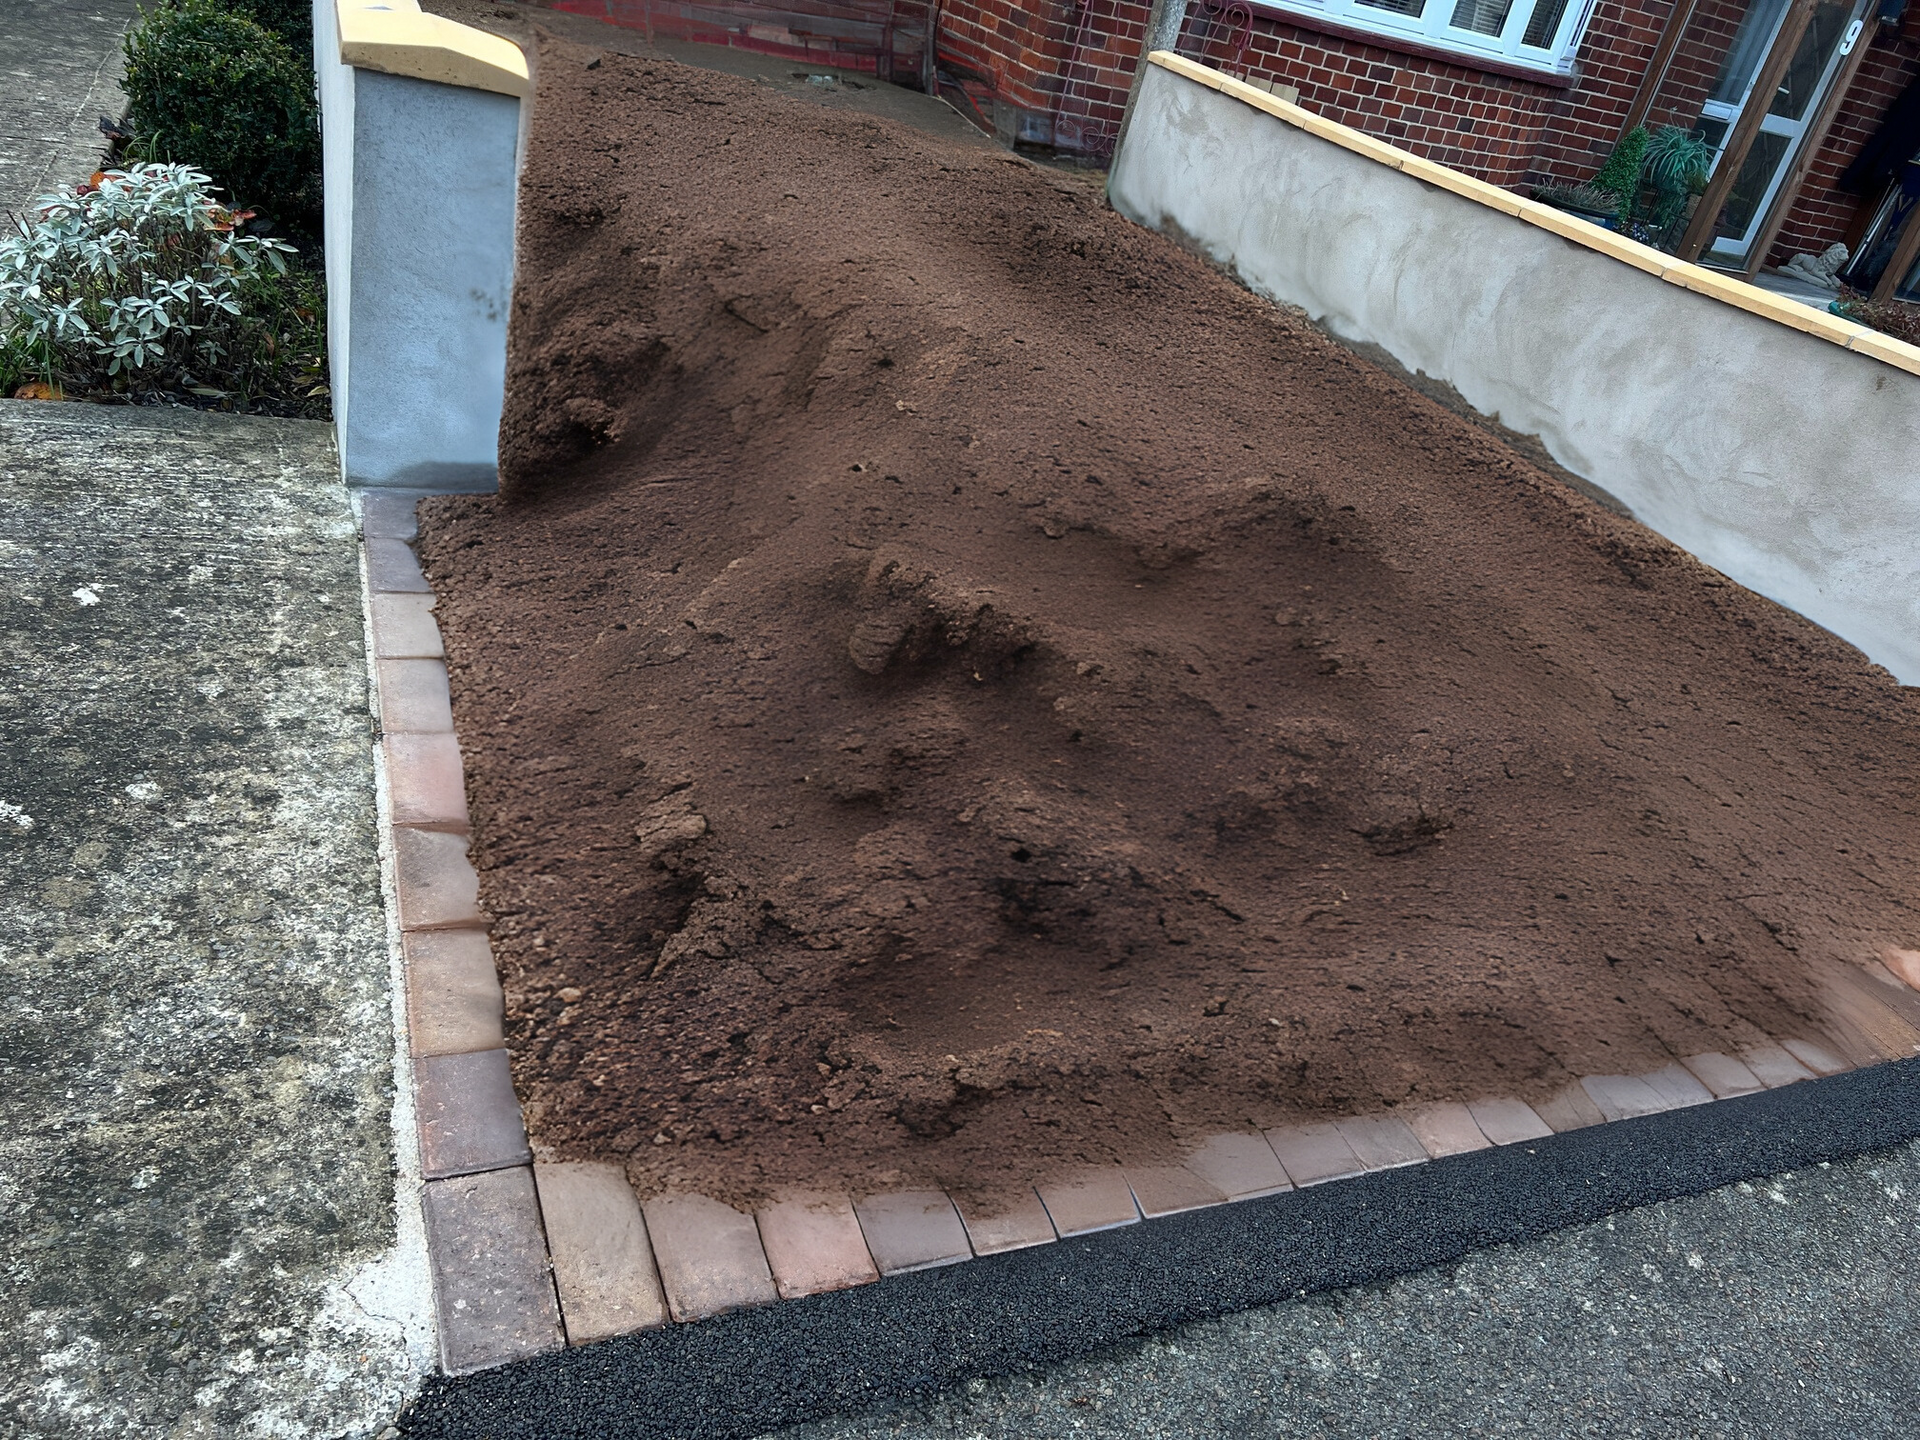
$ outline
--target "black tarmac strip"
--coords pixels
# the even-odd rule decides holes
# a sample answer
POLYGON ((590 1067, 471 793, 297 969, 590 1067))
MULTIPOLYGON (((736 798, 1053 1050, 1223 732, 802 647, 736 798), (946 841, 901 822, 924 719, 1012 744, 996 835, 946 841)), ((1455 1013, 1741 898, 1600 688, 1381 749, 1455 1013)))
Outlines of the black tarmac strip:
POLYGON ((830 1294, 629 1336, 466 1377, 433 1381, 398 1424, 409 1440, 628 1440, 730 1440, 923 1395, 965 1380, 1038 1369, 1196 1320, 1391 1278, 1640 1206, 1890 1147, 1920 1136, 1920 1058, 1739 1098, 1190 1213, 830 1294))

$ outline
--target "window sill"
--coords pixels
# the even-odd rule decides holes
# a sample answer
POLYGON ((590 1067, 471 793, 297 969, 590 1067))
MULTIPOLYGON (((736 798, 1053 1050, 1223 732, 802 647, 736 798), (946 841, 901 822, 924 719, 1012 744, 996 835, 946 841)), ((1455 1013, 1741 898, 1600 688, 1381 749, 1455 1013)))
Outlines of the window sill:
POLYGON ((1519 80, 1549 89, 1562 90, 1573 88, 1581 78, 1577 68, 1567 73, 1515 63, 1500 58, 1433 44, 1409 37, 1402 37, 1256 1, 1249 6, 1255 16, 1311 32, 1357 41, 1391 52, 1438 61, 1461 69, 1519 80))

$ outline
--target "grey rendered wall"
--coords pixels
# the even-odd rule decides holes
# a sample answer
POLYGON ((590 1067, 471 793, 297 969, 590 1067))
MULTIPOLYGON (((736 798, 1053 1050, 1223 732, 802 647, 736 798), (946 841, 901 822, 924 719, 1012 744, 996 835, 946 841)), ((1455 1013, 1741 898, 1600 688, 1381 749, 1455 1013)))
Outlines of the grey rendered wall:
POLYGON ((1640 520, 1729 576, 1837 633, 1911 685, 1920 675, 1920 378, 1687 290, 1342 148, 1158 66, 1149 66, 1108 190, 1118 210, 1140 223, 1188 238, 1259 293, 1298 306, 1339 336, 1379 344, 1408 368, 1450 382, 1473 407, 1520 432, 1538 434, 1556 461, 1623 500, 1640 520))
POLYGON ((331 34, 332 5, 316 8, 316 57, 323 111, 331 368, 340 448, 349 484, 437 490, 491 490, 497 483, 497 443, 505 370, 506 327, 512 280, 520 102, 510 96, 343 66, 331 34))
MULTIPOLYGON (((352 264, 354 72, 340 61, 335 5, 328 0, 313 4, 314 53, 323 142, 323 232, 327 286, 328 362, 336 432, 343 440, 351 395, 350 355, 347 341, 352 264)), ((344 458, 344 442, 338 448, 344 458)))

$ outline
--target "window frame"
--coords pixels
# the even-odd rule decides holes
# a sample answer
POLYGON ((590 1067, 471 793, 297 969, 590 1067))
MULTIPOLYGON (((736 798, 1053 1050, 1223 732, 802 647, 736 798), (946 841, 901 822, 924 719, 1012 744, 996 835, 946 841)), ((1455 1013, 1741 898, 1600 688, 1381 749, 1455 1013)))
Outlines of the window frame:
POLYGON ((1283 20, 1295 16, 1321 19, 1390 40, 1398 39, 1456 54, 1467 62, 1477 59, 1497 61, 1504 66, 1536 70, 1544 75, 1563 76, 1571 73, 1596 0, 1568 0, 1552 45, 1544 48, 1522 45, 1521 38, 1536 7, 1550 0, 1514 0, 1499 37, 1452 27, 1450 20, 1459 0, 1425 0, 1422 14, 1414 18, 1352 0, 1266 0, 1256 8, 1283 20))

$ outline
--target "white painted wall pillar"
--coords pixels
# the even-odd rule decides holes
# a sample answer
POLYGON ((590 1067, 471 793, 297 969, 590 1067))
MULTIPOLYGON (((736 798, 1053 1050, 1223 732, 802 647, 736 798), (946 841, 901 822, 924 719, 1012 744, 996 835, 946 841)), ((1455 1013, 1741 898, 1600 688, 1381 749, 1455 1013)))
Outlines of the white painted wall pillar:
POLYGON ((520 137, 531 90, 526 58, 510 41, 418 11, 417 0, 318 0, 314 7, 315 63, 322 111, 329 350, 336 430, 345 478, 350 485, 474 491, 495 489, 514 251, 515 210, 520 137))

